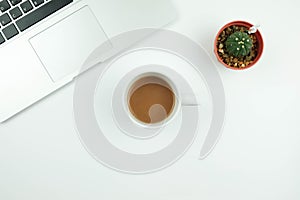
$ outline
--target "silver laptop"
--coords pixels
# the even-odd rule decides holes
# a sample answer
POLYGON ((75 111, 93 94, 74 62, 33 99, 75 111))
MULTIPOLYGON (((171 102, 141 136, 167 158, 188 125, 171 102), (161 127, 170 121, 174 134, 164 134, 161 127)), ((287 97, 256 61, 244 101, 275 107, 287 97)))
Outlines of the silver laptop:
MULTIPOLYGON (((5 121, 24 109, 71 81, 77 76, 80 69, 85 60, 94 49, 104 42, 115 36, 124 32, 140 28, 158 28, 167 24, 175 18, 175 12, 169 1, 165 0, 0 0, 0 123, 5 121)), ((114 52, 114 43, 108 43, 103 52, 114 52)))

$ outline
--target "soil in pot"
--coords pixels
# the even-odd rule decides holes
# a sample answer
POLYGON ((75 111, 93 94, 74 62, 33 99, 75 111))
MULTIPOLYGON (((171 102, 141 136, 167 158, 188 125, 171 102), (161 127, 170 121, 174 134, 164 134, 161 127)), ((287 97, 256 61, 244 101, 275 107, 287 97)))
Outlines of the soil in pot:
POLYGON ((222 59, 224 63, 231 67, 236 68, 244 68, 253 63, 258 54, 258 45, 256 36, 253 34, 249 34, 250 38, 252 39, 253 45, 248 55, 240 57, 237 57, 230 55, 226 49, 226 47, 225 43, 227 39, 232 33, 240 31, 248 34, 248 28, 244 26, 240 26, 234 25, 223 30, 219 36, 218 35, 217 44, 218 54, 221 59, 222 59))

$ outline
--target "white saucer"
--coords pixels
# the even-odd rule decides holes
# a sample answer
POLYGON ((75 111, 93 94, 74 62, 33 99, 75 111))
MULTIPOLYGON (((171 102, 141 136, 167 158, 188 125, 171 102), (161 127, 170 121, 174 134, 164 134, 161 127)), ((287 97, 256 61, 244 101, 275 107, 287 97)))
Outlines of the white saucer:
MULTIPOLYGON (((102 164, 115 170, 127 173, 139 174, 150 173, 163 169, 174 163, 186 153, 197 137, 197 141, 200 158, 204 158, 210 153, 220 137, 225 115, 225 99, 224 90, 221 79, 210 58, 203 48, 184 36, 167 30, 159 30, 156 34, 146 39, 117 56, 103 63, 96 64, 94 71, 77 80, 74 96, 74 113, 77 129, 82 143, 90 154, 102 164), (196 95, 195 99, 199 102, 199 106, 181 106, 180 114, 160 130, 159 134, 153 134, 148 137, 138 135, 143 132, 136 131, 132 135, 131 121, 124 122, 125 116, 123 111, 125 106, 121 106, 122 100, 130 78, 122 85, 124 77, 128 77, 129 72, 134 71, 143 66, 148 66, 148 73, 150 65, 157 66, 162 66, 170 72, 163 72, 166 76, 172 73, 179 77, 172 80, 177 87, 182 84, 196 95)), ((121 43, 146 32, 152 33, 156 30, 141 29, 122 34, 113 38, 115 44, 121 43)), ((99 52, 102 49, 100 45, 91 55, 86 63, 93 63, 99 52)))

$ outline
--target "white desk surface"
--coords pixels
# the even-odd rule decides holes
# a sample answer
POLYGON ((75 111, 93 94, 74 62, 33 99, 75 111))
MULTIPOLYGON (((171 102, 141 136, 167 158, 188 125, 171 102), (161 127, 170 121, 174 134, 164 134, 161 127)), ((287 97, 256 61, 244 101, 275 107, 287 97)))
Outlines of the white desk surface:
POLYGON ((0 199, 6 200, 61 199, 90 199, 104 199, 115 200, 119 199, 194 200, 198 199, 213 200, 227 199, 236 200, 300 200, 300 117, 300 64, 299 60, 300 54, 300 2, 296 0, 286 0, 244 1, 230 0, 224 1, 176 0, 175 3, 179 13, 179 19, 169 28, 186 35, 195 41, 202 44, 214 59, 224 83, 227 101, 226 121, 222 137, 211 155, 201 161, 197 160, 197 153, 189 153, 169 169, 154 174, 143 176, 136 176, 121 174, 106 168, 95 161, 83 148, 74 128, 72 103, 74 84, 70 84, 4 124, 0 125, 0 199), (212 44, 216 33, 225 23, 240 19, 260 24, 265 44, 263 57, 255 67, 246 71, 238 72, 226 69, 217 62, 212 52, 212 44), (190 162, 194 165, 186 165, 190 162))

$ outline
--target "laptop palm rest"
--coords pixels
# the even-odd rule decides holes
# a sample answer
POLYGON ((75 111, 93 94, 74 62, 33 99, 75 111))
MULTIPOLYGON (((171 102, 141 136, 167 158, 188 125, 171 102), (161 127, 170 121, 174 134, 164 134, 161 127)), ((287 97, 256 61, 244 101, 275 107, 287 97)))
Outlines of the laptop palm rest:
POLYGON ((75 75, 72 78, 78 74, 82 65, 92 51, 105 42, 107 45, 103 47, 103 52, 107 51, 112 48, 105 34, 98 21, 88 6, 86 6, 67 17, 35 36, 29 40, 36 53, 52 80, 55 82, 60 80, 67 76, 75 75))

